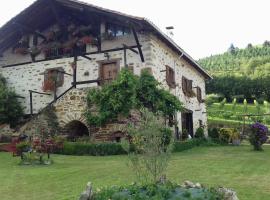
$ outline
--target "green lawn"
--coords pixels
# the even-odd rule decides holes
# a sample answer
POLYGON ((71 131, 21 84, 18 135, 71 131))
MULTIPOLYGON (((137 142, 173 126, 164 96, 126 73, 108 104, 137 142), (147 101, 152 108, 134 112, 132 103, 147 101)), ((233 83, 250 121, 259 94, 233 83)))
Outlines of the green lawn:
MULTIPOLYGON (((134 179, 131 170, 126 166, 127 156, 121 156, 95 157, 82 156, 84 157, 52 155, 55 162, 52 166, 18 166, 19 158, 13 158, 9 153, 0 153, 0 200, 12 200, 16 199, 21 200, 62 200, 66 199, 75 200, 84 188, 86 183, 89 181, 93 182, 95 188, 104 186, 115 185, 123 185, 131 183, 134 179)), ((270 200, 270 146, 265 146, 265 152, 257 152, 251 151, 251 147, 246 145, 239 147, 200 147, 180 153, 174 153, 169 167, 168 174, 170 179, 180 183, 187 179, 196 182, 196 181, 211 186, 216 186, 221 185, 232 188, 236 190, 241 200, 249 199, 270 200)))

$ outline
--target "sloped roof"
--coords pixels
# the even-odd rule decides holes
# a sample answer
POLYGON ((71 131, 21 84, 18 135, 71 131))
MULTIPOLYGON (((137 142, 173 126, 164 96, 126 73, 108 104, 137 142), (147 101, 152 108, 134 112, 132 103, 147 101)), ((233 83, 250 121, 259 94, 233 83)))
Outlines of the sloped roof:
POLYGON ((50 6, 48 2, 57 3, 61 8, 65 8, 75 10, 79 12, 85 11, 86 12, 92 12, 106 16, 112 16, 125 21, 129 21, 145 29, 150 30, 154 33, 164 42, 171 48, 178 53, 188 62, 199 72, 207 79, 212 79, 211 75, 206 72, 195 60, 180 47, 169 37, 159 29, 156 25, 146 18, 134 16, 108 9, 107 9, 84 2, 76 0, 37 0, 31 5, 9 21, 0 29, 0 52, 10 46, 15 40, 20 38, 20 31, 13 22, 22 22, 26 25, 33 26, 33 29, 39 27, 39 29, 46 28, 46 27, 50 21, 54 20, 53 14, 47 15, 51 12, 50 10, 50 6))

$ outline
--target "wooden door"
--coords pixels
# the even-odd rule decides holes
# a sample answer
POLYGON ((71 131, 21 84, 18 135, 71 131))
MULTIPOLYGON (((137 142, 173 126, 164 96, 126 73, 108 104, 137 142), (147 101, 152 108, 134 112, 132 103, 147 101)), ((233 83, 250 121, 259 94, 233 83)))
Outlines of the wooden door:
POLYGON ((193 114, 191 113, 185 112, 183 113, 182 114, 182 132, 185 128, 187 130, 188 134, 192 137, 194 136, 193 131, 193 114))
POLYGON ((111 62, 113 63, 108 63, 102 64, 100 73, 101 79, 102 79, 101 84, 109 83, 114 80, 115 80, 118 74, 119 70, 119 69, 116 62, 111 62))

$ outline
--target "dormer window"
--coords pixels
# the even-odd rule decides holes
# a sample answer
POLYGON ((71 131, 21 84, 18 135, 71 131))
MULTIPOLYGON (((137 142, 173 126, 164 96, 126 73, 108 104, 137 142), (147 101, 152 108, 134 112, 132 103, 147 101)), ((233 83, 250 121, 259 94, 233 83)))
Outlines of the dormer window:
POLYGON ((176 87, 175 78, 175 73, 173 69, 171 67, 167 66, 166 67, 166 81, 168 85, 170 88, 174 88, 176 87))

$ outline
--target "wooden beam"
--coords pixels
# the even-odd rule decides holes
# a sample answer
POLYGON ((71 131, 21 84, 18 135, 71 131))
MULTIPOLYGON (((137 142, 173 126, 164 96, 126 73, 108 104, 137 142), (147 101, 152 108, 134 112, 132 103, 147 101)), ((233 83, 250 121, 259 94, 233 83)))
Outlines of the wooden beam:
POLYGON ((44 39, 44 40, 48 40, 47 39, 41 32, 34 30, 31 28, 27 26, 17 22, 13 22, 14 24, 20 27, 28 32, 34 33, 38 36, 44 39))
POLYGON ((133 52, 137 54, 138 54, 138 51, 132 48, 131 48, 125 44, 123 44, 124 48, 128 49, 133 52))
POLYGON ((140 45, 138 37, 136 31, 134 27, 130 28, 132 29, 133 35, 136 42, 137 46, 140 56, 142 62, 145 62, 143 53, 141 47, 141 45, 140 45))
POLYGON ((85 58, 91 61, 92 61, 92 58, 89 57, 85 55, 81 55, 81 57, 85 58))
POLYGON ((124 66, 127 67, 128 67, 127 64, 127 50, 125 46, 124 47, 124 66))
POLYGON ((48 93, 44 93, 31 90, 29 90, 29 92, 43 95, 46 95, 50 96, 52 94, 48 93))
POLYGON ((32 117, 33 114, 33 102, 32 91, 28 91, 30 92, 30 113, 32 117))
MULTIPOLYGON (((86 55, 92 55, 111 52, 117 51, 121 51, 125 49, 122 47, 118 47, 120 48, 116 48, 105 50, 92 52, 81 54, 77 55, 79 56, 86 55)), ((20 63, 7 65, 2 66, 2 68, 5 68, 19 66, 33 63, 31 62, 24 62, 20 63)), ((47 61, 54 60, 61 58, 62 57, 54 57, 56 58, 46 59, 36 60, 35 63, 47 61)), ((128 46, 129 49, 132 49, 137 48, 137 45, 133 45, 135 46, 128 46)), ((71 56, 69 57, 71 57, 75 56, 73 55, 71 56)))

